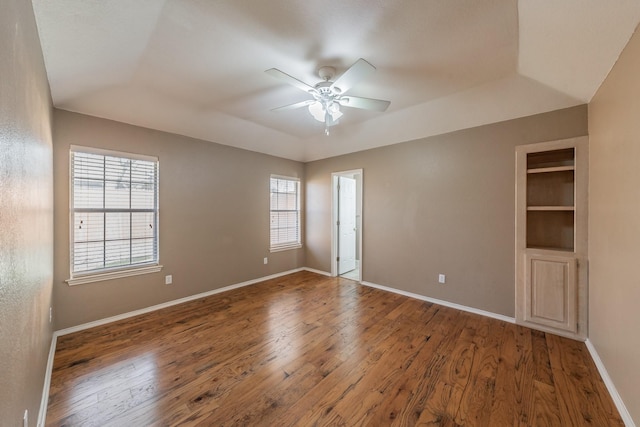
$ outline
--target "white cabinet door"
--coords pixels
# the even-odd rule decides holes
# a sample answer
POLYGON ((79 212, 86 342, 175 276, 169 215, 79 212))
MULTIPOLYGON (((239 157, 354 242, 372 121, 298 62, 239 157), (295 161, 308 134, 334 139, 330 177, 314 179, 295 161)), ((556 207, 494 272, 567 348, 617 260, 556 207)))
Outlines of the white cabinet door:
POLYGON ((577 333, 577 262, 573 254, 565 256, 559 255, 551 255, 539 253, 525 253, 525 301, 524 320, 538 325, 542 325, 556 329, 573 333, 577 333))

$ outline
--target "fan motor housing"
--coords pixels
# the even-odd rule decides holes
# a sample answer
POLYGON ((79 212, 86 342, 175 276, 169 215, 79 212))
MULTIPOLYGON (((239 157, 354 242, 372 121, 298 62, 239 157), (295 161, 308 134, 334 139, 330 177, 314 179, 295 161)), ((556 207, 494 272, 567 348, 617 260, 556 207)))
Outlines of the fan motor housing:
POLYGON ((334 67, 326 66, 324 66, 319 68, 318 73, 319 77, 325 81, 329 81, 333 79, 335 75, 336 71, 334 67))

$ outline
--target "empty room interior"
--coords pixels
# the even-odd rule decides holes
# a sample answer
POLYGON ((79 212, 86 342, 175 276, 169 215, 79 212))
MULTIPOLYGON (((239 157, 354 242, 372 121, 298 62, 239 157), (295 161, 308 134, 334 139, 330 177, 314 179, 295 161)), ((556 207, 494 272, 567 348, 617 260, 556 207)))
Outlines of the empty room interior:
POLYGON ((43 426, 249 425, 634 426, 640 423, 640 285, 637 267, 640 256, 640 3, 636 0, 327 1, 73 0, 4 0, 0 5, 0 426, 43 426))

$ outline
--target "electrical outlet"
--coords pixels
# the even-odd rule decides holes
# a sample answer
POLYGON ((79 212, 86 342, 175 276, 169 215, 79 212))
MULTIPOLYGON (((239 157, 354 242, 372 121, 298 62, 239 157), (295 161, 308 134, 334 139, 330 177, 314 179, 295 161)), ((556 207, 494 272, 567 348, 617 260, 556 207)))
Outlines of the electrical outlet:
POLYGON ((438 277, 438 282, 442 284, 445 284, 446 282, 446 276, 443 274, 439 274, 438 277))
POLYGON ((52 323, 53 317, 52 307, 50 307, 49 312, 49 323, 52 323))
POLYGON ((266 266, 268 263, 268 258, 266 257, 265 256, 263 262, 266 266))
POLYGON ((165 284, 168 285, 172 284, 172 275, 166 275, 165 278, 165 284))
POLYGON ((23 427, 28 427, 28 410, 25 410, 23 417, 23 427))

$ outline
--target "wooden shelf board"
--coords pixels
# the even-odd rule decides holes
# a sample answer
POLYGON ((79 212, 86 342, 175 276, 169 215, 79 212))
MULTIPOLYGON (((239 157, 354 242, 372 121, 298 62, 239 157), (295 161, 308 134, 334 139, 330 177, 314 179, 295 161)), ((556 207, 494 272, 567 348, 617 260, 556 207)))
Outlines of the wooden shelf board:
POLYGON ((572 206, 528 206, 526 211, 573 211, 576 209, 572 206))
POLYGON ((538 168, 528 169, 527 172, 528 174, 543 173, 557 172, 568 171, 572 171, 576 170, 574 166, 560 166, 556 167, 548 167, 538 168))
POLYGON ((548 246, 527 246, 526 248, 527 250, 531 249, 536 250, 540 250, 557 251, 565 253, 572 253, 574 252, 573 248, 552 247, 548 246))

